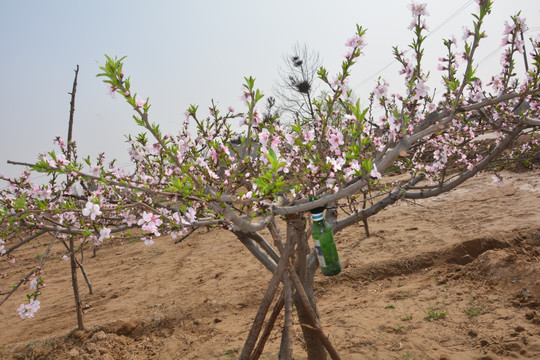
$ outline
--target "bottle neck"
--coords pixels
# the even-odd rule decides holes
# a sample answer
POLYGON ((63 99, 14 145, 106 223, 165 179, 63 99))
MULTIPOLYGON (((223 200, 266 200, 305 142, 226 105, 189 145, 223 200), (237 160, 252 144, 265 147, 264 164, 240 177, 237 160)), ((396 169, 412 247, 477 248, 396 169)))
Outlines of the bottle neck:
POLYGON ((324 213, 321 213, 317 214, 312 214, 312 217, 313 221, 320 221, 324 219, 323 214, 324 213))

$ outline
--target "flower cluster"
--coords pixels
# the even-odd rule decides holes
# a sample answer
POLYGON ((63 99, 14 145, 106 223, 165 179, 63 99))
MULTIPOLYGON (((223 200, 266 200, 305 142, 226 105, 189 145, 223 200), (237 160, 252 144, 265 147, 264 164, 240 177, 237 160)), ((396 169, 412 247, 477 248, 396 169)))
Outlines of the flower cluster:
POLYGON ((19 314, 19 316, 23 319, 32 318, 34 317, 36 312, 40 309, 40 300, 30 299, 28 304, 26 304, 22 303, 17 310, 19 314))
POLYGON ((142 214, 142 218, 136 223, 141 226, 142 230, 148 231, 153 233, 156 236, 160 236, 160 234, 158 228, 163 222, 158 215, 157 215, 144 211, 142 214))
POLYGON ((99 204, 94 203, 90 201, 88 201, 85 206, 85 207, 82 211, 83 216, 89 216, 92 220, 96 220, 96 216, 98 216, 102 215, 99 204))

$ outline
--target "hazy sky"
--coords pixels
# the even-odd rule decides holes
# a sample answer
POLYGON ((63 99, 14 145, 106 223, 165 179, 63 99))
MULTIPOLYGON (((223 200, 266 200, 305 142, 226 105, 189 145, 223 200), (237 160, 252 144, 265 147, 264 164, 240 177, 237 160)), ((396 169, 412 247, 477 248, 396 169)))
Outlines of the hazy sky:
MULTIPOLYGON (((230 105, 241 111, 240 94, 244 76, 255 76, 257 86, 268 95, 272 95, 285 54, 289 52, 295 43, 305 44, 319 53, 324 65, 332 75, 336 73, 346 52, 345 41, 354 34, 357 23, 368 29, 365 54, 356 65, 350 85, 361 99, 366 99, 379 75, 394 84, 399 67, 392 62, 391 47, 397 45, 405 49, 412 36, 407 27, 411 20, 408 1, 396 0, 374 1, 283 1, 164 1, 114 0, 73 1, 1 0, 0 5, 0 98, 2 102, 0 141, 0 172, 10 176, 18 175, 22 168, 6 164, 7 160, 34 162, 38 153, 52 150, 54 135, 67 136, 70 93, 76 64, 80 67, 73 138, 78 142, 79 154, 93 156, 104 150, 110 159, 117 158, 121 166, 129 165, 124 135, 138 133, 130 108, 121 98, 111 99, 97 74, 105 55, 126 56, 124 72, 132 77, 132 89, 144 97, 150 97, 152 120, 162 124, 163 130, 173 132, 184 118, 184 111, 191 104, 198 104, 203 111, 213 98, 224 110, 230 105)), ((428 0, 428 25, 433 34, 428 37, 426 59, 432 68, 431 88, 440 87, 440 77, 436 72, 437 58, 444 55, 441 39, 455 35, 460 41, 464 26, 472 26, 471 14, 478 7, 473 0, 440 1, 428 0)), ((486 24, 488 39, 481 45, 478 59, 482 67, 496 72, 499 59, 498 50, 505 20, 520 10, 530 26, 527 37, 540 33, 540 0, 500 0, 495 2, 493 12, 486 24)))

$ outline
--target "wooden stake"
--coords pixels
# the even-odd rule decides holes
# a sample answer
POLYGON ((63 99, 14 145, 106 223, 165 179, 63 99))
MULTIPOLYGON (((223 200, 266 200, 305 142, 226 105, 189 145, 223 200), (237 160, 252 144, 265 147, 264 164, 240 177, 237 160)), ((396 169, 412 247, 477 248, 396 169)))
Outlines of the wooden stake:
POLYGON ((268 321, 256 347, 249 360, 258 360, 264 349, 267 340, 270 335, 273 328, 278 317, 282 310, 285 303, 284 298, 284 292, 282 291, 278 300, 268 321))
POLYGON ((291 256, 294 244, 288 239, 284 252, 275 270, 266 292, 264 296, 249 333, 242 351, 239 358, 241 360, 248 360, 253 350, 260 332, 267 313, 277 291, 285 270, 289 263, 289 257, 291 256))
MULTIPOLYGON (((292 360, 293 351, 292 346, 292 314, 293 302, 292 295, 293 297, 292 284, 290 278, 285 273, 283 277, 284 285, 284 296, 285 312, 284 325, 282 333, 279 356, 279 360, 292 360)), ((294 267, 288 270, 295 273, 294 267)))

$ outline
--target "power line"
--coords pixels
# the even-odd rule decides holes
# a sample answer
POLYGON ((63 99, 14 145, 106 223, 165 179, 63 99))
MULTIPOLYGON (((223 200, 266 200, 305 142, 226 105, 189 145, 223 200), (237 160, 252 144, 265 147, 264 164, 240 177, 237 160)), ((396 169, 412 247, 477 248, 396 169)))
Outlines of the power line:
MULTIPOLYGON (((452 20, 460 13, 464 10, 475 1, 473 0, 469 0, 452 14, 447 18, 432 31, 426 36, 426 38, 431 36, 434 34, 452 20)), ((355 88, 366 83, 371 80, 377 76, 398 61, 394 59, 389 63, 372 75, 366 78, 352 87, 355 88)), ((406 53, 410 50, 408 49, 403 52, 406 53)))
POLYGON ((462 7, 457 10, 444 21, 432 31, 429 32, 431 33, 427 36, 429 36, 435 33, 445 25, 452 20, 460 13, 472 3, 473 3, 474 0, 469 0, 469 1, 462 6, 462 7))
MULTIPOLYGON (((497 48, 487 55, 478 61, 478 64, 481 64, 488 60, 490 58, 497 53, 501 51, 502 47, 498 47, 500 48, 497 48)), ((537 28, 528 28, 523 32, 526 33, 530 31, 530 30, 539 29, 540 29, 540 27, 535 27, 537 28)))

